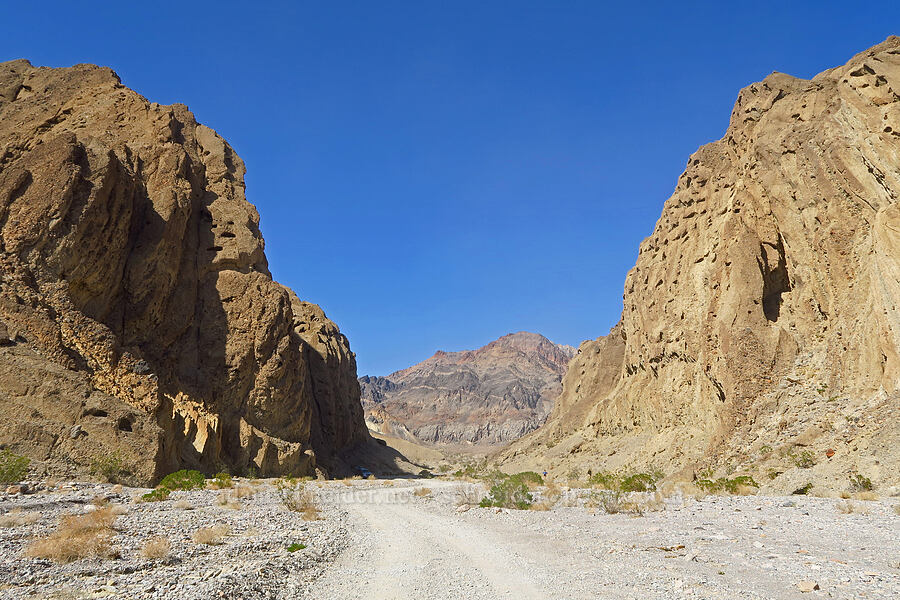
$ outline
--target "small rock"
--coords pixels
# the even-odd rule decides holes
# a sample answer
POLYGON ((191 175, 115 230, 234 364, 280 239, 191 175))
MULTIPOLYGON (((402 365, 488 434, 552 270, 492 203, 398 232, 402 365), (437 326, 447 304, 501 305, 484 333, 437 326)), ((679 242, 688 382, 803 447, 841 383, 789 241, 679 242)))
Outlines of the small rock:
POLYGON ((75 439, 79 437, 83 432, 81 425, 74 425, 70 430, 69 434, 71 439, 75 439))
POLYGON ((464 504, 457 507, 456 512, 459 513, 463 513, 469 510, 470 509, 470 505, 468 504, 464 504))
POLYGON ((797 587, 801 592, 806 593, 821 589, 815 581, 805 580, 797 583, 797 587))

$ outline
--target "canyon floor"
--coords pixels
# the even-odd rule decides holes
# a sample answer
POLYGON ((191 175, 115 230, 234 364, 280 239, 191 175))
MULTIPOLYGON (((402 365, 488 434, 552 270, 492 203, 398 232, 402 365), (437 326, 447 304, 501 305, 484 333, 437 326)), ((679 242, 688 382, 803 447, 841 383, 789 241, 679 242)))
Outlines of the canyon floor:
POLYGON ((0 598, 318 598, 352 599, 445 598, 900 598, 900 497, 861 502, 802 496, 668 496, 658 510, 642 514, 607 514, 591 505, 591 490, 566 489, 557 505, 546 511, 481 508, 464 504, 483 494, 479 484, 447 479, 415 480, 310 481, 320 518, 309 520, 285 507, 273 481, 246 482, 233 491, 199 490, 175 493, 162 502, 136 502, 147 490, 86 483, 61 483, 30 494, 0 495, 0 598), (25 554, 34 540, 51 535, 61 515, 89 513, 116 506, 112 540, 114 558, 90 558, 62 564, 25 554), (163 557, 143 557, 142 551, 153 536, 165 537, 170 545, 163 557), (198 529, 219 527, 220 538, 208 545, 197 541, 198 529))

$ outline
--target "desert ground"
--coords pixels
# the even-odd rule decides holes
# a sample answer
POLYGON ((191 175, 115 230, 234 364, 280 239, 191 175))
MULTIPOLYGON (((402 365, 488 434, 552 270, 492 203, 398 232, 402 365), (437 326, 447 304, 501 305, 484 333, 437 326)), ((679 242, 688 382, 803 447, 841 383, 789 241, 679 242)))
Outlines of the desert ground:
POLYGON ((480 482, 444 477, 432 479, 407 479, 289 482, 270 480, 234 480, 229 488, 176 491, 160 502, 139 501, 150 490, 92 483, 32 483, 30 493, 0 494, 0 598, 336 598, 573 598, 892 598, 900 597, 900 498, 848 499, 803 496, 707 495, 686 488, 626 495, 624 512, 606 513, 603 490, 533 485, 531 511, 477 506, 487 489, 480 482), (73 539, 81 549, 95 543, 97 556, 71 557, 59 518, 69 515, 101 522, 98 536, 73 539))

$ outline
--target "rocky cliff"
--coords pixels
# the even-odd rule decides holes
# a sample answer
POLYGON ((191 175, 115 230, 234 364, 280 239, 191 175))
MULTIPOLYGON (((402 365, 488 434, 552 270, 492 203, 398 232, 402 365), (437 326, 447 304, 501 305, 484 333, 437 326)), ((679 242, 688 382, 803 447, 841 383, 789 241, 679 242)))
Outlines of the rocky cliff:
POLYGON ((561 379, 575 351, 572 347, 555 344, 539 334, 521 332, 504 336, 476 350, 459 352, 439 352, 423 362, 385 377, 361 377, 360 382, 367 421, 373 430, 396 437, 433 444, 499 444, 509 442, 535 429, 546 419, 561 388, 561 379))
POLYGON ((138 480, 147 481, 180 467, 241 471, 252 468, 263 474, 306 473, 368 437, 359 400, 355 361, 347 341, 323 312, 272 280, 264 254, 257 210, 244 199, 244 164, 228 144, 181 105, 161 106, 124 87, 112 70, 87 64, 62 69, 36 68, 23 60, 0 64, 0 319, 5 346, 0 347, 0 442, 43 462, 50 470, 75 473, 100 456, 118 453, 138 480))
POLYGON ((857 471, 879 484, 898 483, 900 459, 900 167, 900 39, 894 37, 809 81, 777 73, 740 91, 726 135, 692 155, 651 236, 640 245, 638 261, 626 278, 622 319, 608 336, 583 344, 565 379, 563 393, 545 428, 514 445, 503 457, 508 464, 536 460, 558 468, 685 470, 688 474, 707 467, 721 475, 745 470, 776 489, 789 491, 808 482, 840 484, 857 471))

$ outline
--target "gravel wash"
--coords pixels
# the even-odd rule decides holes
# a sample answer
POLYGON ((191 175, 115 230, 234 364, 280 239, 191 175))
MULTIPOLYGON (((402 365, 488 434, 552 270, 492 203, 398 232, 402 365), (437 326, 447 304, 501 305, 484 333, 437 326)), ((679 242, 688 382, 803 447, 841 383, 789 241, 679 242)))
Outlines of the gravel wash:
POLYGON ((322 519, 308 522, 282 505, 270 481, 259 482, 238 509, 217 504, 218 491, 175 492, 166 502, 139 503, 132 500, 147 490, 71 482, 28 495, 0 495, 0 518, 15 510, 41 514, 35 522, 0 528, 0 598, 172 598, 178 600, 217 598, 386 599, 502 598, 607 599, 731 599, 900 598, 900 516, 895 511, 900 498, 853 502, 849 515, 844 500, 811 497, 711 496, 701 499, 677 496, 666 499, 663 510, 642 515, 606 514, 585 504, 589 490, 571 490, 553 510, 533 512, 460 506, 463 490, 469 499, 479 496, 476 485, 447 480, 312 482, 322 519), (124 508, 114 524, 117 559, 84 559, 64 564, 24 556, 30 541, 52 533, 61 515, 89 512, 97 497, 124 508), (195 543, 191 536, 198 528, 226 524, 230 532, 218 546, 195 543), (153 536, 165 536, 172 545, 168 559, 142 559, 140 549, 153 536), (289 553, 290 544, 307 546, 289 553))
POLYGON ((195 600, 215 598, 241 599, 248 598, 274 599, 303 597, 326 563, 339 554, 347 540, 346 513, 336 506, 321 505, 321 520, 306 521, 283 506, 270 482, 253 486, 253 496, 241 499, 239 508, 218 505, 219 490, 174 491, 168 500, 156 502, 138 502, 134 499, 149 490, 95 484, 67 483, 50 490, 24 495, 0 495, 0 515, 13 510, 41 513, 37 523, 0 528, 0 598, 118 598, 195 600), (120 557, 113 559, 82 559, 65 565, 23 555, 32 540, 53 533, 61 515, 86 513, 96 508, 92 502, 99 497, 124 512, 115 520, 113 545, 120 557), (154 536, 164 536, 171 544, 169 558, 152 560, 141 557, 141 547, 154 536), (228 532, 218 545, 194 543, 191 535, 201 527, 227 526, 228 532), (289 553, 290 544, 307 546, 289 553))

